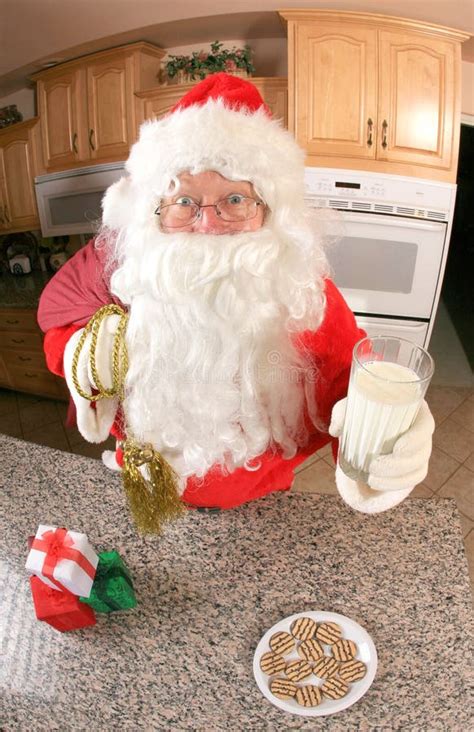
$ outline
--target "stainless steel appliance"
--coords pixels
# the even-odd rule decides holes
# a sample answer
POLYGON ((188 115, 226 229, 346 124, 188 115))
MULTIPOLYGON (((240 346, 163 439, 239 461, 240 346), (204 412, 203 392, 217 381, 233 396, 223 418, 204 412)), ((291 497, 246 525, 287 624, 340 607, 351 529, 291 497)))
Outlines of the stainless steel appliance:
POLYGON ((332 276, 354 313, 359 324, 371 335, 395 335, 407 338, 423 346, 428 346, 439 298, 448 249, 455 199, 456 185, 407 177, 325 168, 306 168, 306 199, 312 207, 339 210, 341 234, 334 245, 328 247, 328 256, 332 269, 332 276))
POLYGON ((39 176, 35 178, 35 190, 42 232, 43 236, 55 236, 77 234, 89 234, 95 232, 101 219, 101 203, 105 190, 124 174, 124 162, 104 164, 39 176))

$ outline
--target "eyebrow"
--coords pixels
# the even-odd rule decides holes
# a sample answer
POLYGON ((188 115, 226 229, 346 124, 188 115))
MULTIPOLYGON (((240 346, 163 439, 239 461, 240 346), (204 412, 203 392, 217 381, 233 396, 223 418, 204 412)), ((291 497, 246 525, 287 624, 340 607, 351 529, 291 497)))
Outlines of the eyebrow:
MULTIPOLYGON (((184 195, 193 195, 190 191, 194 191, 196 184, 192 181, 184 181, 180 183, 178 191, 171 192, 173 196, 176 193, 184 195)), ((244 185, 250 189, 250 193, 253 189, 252 183, 249 181, 227 181, 226 179, 225 183, 229 193, 237 192, 237 186, 244 185)), ((198 193, 201 193, 200 189, 198 193)))

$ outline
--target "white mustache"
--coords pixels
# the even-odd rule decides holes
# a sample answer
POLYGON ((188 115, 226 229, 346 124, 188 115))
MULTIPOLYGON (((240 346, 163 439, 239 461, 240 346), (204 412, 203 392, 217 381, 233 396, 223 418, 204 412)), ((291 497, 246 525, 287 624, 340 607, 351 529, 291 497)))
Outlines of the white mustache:
POLYGON ((200 278, 196 278, 189 286, 189 291, 192 291, 198 289, 218 280, 228 276, 231 271, 231 267, 227 267, 220 272, 211 274, 206 277, 200 278))

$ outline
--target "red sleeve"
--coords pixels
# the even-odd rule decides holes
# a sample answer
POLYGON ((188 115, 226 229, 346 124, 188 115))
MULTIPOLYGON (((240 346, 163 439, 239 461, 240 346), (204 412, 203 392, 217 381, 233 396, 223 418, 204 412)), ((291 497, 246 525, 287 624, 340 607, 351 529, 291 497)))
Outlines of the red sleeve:
POLYGON ((74 325, 66 326, 59 328, 53 328, 47 331, 44 340, 43 346, 48 369, 58 376, 64 377, 63 357, 65 348, 68 341, 74 333, 83 326, 75 324, 74 325))
POLYGON ((317 413, 319 417, 325 425, 329 425, 332 409, 335 403, 347 395, 353 348, 356 342, 367 335, 364 331, 358 327, 353 314, 339 291, 333 282, 327 278, 326 283, 326 308, 323 322, 317 331, 305 331, 298 339, 298 347, 308 356, 315 369, 317 413))

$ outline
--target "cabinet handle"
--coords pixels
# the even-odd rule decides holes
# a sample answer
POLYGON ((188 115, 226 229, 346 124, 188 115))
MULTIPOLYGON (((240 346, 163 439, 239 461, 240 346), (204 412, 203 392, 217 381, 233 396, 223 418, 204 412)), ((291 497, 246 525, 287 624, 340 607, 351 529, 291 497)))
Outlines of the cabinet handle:
POLYGON ((31 357, 25 357, 19 356, 19 360, 23 362, 27 362, 32 360, 31 357))
POLYGON ((371 147, 373 143, 373 121, 370 117, 367 121, 367 131, 368 135, 367 144, 368 147, 371 147))
POLYGON ((78 135, 77 135, 76 131, 73 136, 72 145, 73 151, 76 155, 78 153, 77 142, 78 135))
POLYGON ((4 208, 2 205, 0 208, 0 223, 3 224, 5 223, 4 214, 3 215, 4 209, 4 208))
POLYGON ((17 344, 21 344, 25 342, 24 339, 16 339, 12 338, 12 342, 17 344))
POLYGON ((95 146, 93 142, 94 129, 90 129, 89 134, 89 144, 92 150, 95 151, 95 146))
POLYGON ((24 371, 24 376, 26 376, 28 378, 37 378, 38 375, 33 373, 33 374, 25 372, 24 371))
POLYGON ((388 124, 386 120, 384 120, 382 124, 382 146, 384 149, 388 147, 387 138, 387 134, 388 124))
POLYGON ((14 325, 19 324, 19 321, 17 320, 11 320, 7 319, 6 322, 7 324, 14 325))
POLYGON ((7 223, 11 223, 11 220, 8 213, 8 209, 6 205, 5 204, 4 210, 4 214, 7 223))

